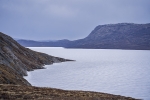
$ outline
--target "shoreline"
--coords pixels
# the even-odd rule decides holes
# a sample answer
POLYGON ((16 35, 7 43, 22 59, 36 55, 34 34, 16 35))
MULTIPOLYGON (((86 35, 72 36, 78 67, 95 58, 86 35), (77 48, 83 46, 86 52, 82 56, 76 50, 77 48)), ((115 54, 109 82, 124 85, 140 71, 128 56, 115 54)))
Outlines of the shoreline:
MULTIPOLYGON (((30 83, 27 79, 23 77, 24 79, 28 81, 31 85, 30 87, 42 89, 46 89, 46 91, 50 89, 53 89, 55 91, 56 90, 60 90, 66 92, 71 92, 82 93, 86 94, 89 93, 93 93, 94 94, 95 93, 99 95, 104 95, 110 97, 111 95, 111 98, 118 98, 114 100, 143 100, 141 99, 137 99, 133 97, 129 96, 125 96, 120 94, 116 94, 104 92, 97 91, 87 90, 78 90, 68 89, 70 90, 61 88, 50 87, 40 86, 35 86, 30 83), (123 99, 120 99, 121 98, 123 99)), ((32 71, 27 71, 27 76, 24 77, 29 77, 29 73, 37 70, 42 70, 40 69, 35 69, 32 71)), ((45 65, 43 66, 43 69, 47 69, 49 67, 44 67, 45 66, 49 66, 49 65, 45 65)), ((65 62, 58 62, 60 63, 56 63, 50 64, 50 65, 63 63, 65 62)), ((107 100, 112 100, 110 98, 107 100)), ((92 100, 94 99, 89 99, 92 100)), ((108 99, 103 99, 106 100, 108 99)), ((97 100, 99 100, 98 98, 97 100)))

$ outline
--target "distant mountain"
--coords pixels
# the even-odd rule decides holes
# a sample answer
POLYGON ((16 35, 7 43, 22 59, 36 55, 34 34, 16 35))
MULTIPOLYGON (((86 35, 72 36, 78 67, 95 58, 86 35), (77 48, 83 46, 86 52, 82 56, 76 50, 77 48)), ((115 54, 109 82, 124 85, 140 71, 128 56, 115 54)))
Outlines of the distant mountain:
POLYGON ((17 42, 26 47, 67 47, 69 45, 71 41, 67 40, 63 40, 49 41, 38 41, 30 40, 26 40, 20 39, 22 40, 17 40, 17 42))
POLYGON ((150 24, 142 24, 124 23, 119 23, 117 24, 112 24, 102 25, 98 25, 88 36, 83 39, 81 39, 73 41, 66 40, 62 40, 51 42, 44 42, 34 41, 18 40, 19 43, 24 46, 37 46, 42 47, 40 46, 57 47, 75 48, 87 48, 104 49, 135 49, 146 50, 150 50, 150 24))
POLYGON ((107 49, 150 49, 150 24, 139 24, 123 23, 119 23, 121 24, 116 24, 100 25, 95 28, 86 38, 79 40, 74 41, 72 45, 69 45, 69 47, 78 48, 90 48, 107 49))

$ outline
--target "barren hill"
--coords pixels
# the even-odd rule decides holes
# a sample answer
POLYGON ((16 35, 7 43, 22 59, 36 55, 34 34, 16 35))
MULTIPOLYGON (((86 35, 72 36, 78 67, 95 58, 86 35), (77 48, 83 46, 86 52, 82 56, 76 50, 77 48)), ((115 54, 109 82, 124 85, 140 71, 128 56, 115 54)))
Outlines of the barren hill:
POLYGON ((69 61, 69 60, 52 56, 42 53, 36 52, 24 47, 19 44, 14 40, 10 37, 0 32, 0 84, 4 83, 7 84, 20 84, 22 80, 22 84, 30 84, 27 81, 20 77, 24 76, 22 75, 27 75, 27 71, 33 71, 35 69, 42 69, 44 64, 52 64, 56 62, 60 62, 69 61))

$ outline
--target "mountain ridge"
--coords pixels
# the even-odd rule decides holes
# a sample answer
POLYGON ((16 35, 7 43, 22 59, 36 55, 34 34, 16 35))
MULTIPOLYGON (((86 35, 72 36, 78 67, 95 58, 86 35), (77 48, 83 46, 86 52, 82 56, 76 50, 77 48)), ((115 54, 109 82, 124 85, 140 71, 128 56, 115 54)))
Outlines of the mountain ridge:
POLYGON ((34 43, 32 42, 28 42, 25 40, 18 40, 19 43, 24 46, 34 47, 35 46, 40 47, 44 46, 49 47, 57 47, 74 48, 79 48, 96 49, 126 49, 143 50, 150 50, 150 23, 144 24, 125 23, 117 23, 119 24, 114 24, 100 25, 96 26, 94 30, 86 37, 85 38, 72 41, 62 41, 60 40, 56 42, 42 42, 34 41, 34 43))

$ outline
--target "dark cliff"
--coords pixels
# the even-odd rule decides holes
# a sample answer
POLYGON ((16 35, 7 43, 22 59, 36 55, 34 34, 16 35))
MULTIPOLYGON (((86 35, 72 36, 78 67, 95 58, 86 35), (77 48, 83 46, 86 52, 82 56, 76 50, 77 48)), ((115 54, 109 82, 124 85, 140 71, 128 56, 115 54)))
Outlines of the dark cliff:
POLYGON ((10 37, 0 32, 0 85, 1 83, 16 84, 25 84, 29 85, 29 84, 26 80, 22 78, 23 75, 27 75, 27 71, 31 71, 35 69, 42 69, 44 64, 52 64, 56 62, 58 62, 69 61, 69 60, 61 58, 51 56, 43 53, 38 53, 40 52, 33 51, 27 48, 25 48, 19 44, 14 40, 10 37))

